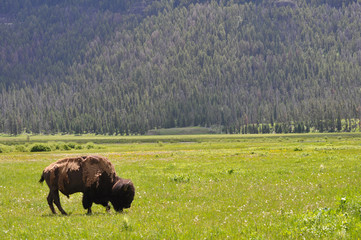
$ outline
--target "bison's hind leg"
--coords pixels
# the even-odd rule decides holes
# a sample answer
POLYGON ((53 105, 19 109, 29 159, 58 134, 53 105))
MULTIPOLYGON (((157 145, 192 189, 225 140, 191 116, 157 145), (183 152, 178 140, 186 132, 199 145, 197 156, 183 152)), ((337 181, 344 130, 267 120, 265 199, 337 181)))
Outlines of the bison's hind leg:
MULTIPOLYGON (((63 215, 67 215, 67 214, 62 207, 60 203, 59 192, 58 190, 54 190, 52 193, 53 197, 53 200, 55 204, 59 210, 63 215)), ((51 204, 50 208, 53 210, 54 208, 52 204, 51 204)), ((55 210, 52 212, 55 213, 55 210)), ((50 193, 49 194, 50 196, 50 193)))
POLYGON ((54 208, 53 201, 54 203, 54 198, 53 193, 54 192, 50 191, 47 198, 48 204, 53 214, 56 214, 56 212, 54 208))

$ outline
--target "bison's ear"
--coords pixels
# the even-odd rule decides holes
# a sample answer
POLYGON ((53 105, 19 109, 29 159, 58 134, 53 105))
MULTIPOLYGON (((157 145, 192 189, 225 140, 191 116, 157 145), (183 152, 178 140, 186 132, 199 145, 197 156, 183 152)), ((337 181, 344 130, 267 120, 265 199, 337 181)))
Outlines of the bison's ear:
POLYGON ((128 183, 130 182, 127 182, 123 184, 123 188, 122 189, 126 192, 127 192, 130 184, 128 183))

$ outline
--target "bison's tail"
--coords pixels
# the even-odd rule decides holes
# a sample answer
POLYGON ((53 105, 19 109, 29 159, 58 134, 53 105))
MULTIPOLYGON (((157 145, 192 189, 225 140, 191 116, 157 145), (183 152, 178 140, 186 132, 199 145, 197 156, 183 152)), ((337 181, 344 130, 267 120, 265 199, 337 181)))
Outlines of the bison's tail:
POLYGON ((39 183, 43 183, 45 179, 44 178, 44 172, 43 172, 39 181, 39 183))

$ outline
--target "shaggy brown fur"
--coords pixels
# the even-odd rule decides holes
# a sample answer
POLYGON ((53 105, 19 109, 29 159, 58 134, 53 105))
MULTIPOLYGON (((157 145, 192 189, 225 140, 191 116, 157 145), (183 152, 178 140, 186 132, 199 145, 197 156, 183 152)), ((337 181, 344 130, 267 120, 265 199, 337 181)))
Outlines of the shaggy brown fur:
POLYGON ((88 210, 89 215, 91 212, 91 207, 93 202, 105 206, 108 211, 110 208, 108 202, 111 202, 116 211, 121 211, 125 208, 129 208, 134 197, 135 191, 133 183, 129 180, 122 179, 116 175, 114 167, 106 158, 98 156, 82 156, 84 157, 67 158, 56 161, 45 168, 41 177, 40 182, 45 180, 50 190, 47 200, 50 208, 53 213, 56 213, 53 204, 54 202, 62 214, 66 214, 62 207, 61 207, 58 190, 68 197, 71 194, 78 192, 83 192, 83 207, 88 210))

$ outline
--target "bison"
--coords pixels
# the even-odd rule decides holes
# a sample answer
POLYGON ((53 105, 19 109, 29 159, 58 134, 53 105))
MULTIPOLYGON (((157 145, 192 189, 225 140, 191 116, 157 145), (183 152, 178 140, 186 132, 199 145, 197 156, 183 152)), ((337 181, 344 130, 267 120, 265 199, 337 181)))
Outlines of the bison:
POLYGON ((39 182, 41 183, 45 180, 50 190, 47 199, 50 208, 52 213, 56 213, 53 204, 54 203, 62 214, 66 215, 67 214, 61 206, 59 196, 59 191, 61 192, 69 198, 69 195, 78 192, 82 192, 83 194, 82 202, 84 209, 88 209, 87 214, 92 214, 91 208, 93 203, 100 204, 106 207, 107 212, 110 210, 109 202, 111 202, 114 208, 118 212, 122 212, 124 208, 130 208, 132 202, 135 194, 135 189, 131 180, 123 179, 117 176, 114 167, 108 159, 100 156, 84 156, 82 157, 67 158, 56 161, 45 168, 39 182))

